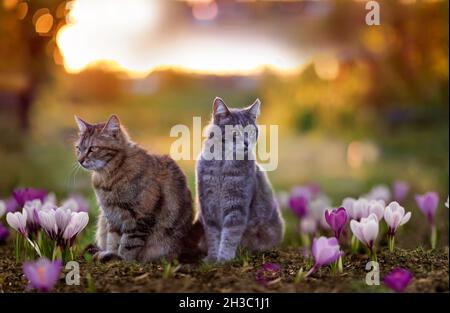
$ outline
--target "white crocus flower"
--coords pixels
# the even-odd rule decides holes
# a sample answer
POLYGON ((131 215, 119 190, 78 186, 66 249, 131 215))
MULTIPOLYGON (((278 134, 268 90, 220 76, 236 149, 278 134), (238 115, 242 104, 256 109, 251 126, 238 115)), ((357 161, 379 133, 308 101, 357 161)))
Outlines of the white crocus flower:
POLYGON ((403 225, 409 221, 411 217, 411 212, 409 212, 405 214, 405 210, 398 202, 394 201, 393 201, 385 208, 384 217, 385 220, 389 228, 389 234, 394 236, 399 226, 403 225))
POLYGON ((289 198, 290 196, 288 192, 284 191, 280 191, 276 193, 276 199, 281 210, 286 210, 284 209, 288 208, 289 202, 289 198))
POLYGON ((320 225, 323 228, 328 229, 329 227, 325 219, 325 211, 329 208, 331 207, 331 201, 325 194, 321 193, 314 199, 310 201, 309 206, 310 216, 314 218, 320 225))
POLYGON ((55 219, 55 212, 52 210, 42 210, 38 212, 40 223, 41 226, 49 236, 49 237, 53 238, 55 237, 58 230, 55 219))
POLYGON ((346 210, 350 218, 354 220, 359 221, 363 218, 367 217, 369 214, 369 202, 368 200, 364 198, 360 198, 356 200, 351 198, 345 198, 342 205, 346 210))
POLYGON ((41 209, 38 213, 39 217, 39 221, 41 226, 47 234, 51 239, 55 239, 58 232, 58 229, 57 224, 55 218, 55 210, 51 209, 41 209))
POLYGON ((69 210, 73 212, 77 212, 79 211, 78 207, 78 203, 73 199, 69 198, 70 199, 65 200, 63 204, 62 203, 62 207, 69 210))
POLYGON ((305 217, 300 220, 299 229, 301 234, 312 234, 316 232, 317 228, 317 220, 311 217, 305 217))
POLYGON ((375 214, 371 214, 366 218, 362 218, 359 222, 353 219, 350 223, 350 227, 353 233, 358 239, 360 241, 368 247, 372 251, 374 243, 378 235, 379 229, 379 222, 375 214))
POLYGON ((27 222, 27 214, 26 210, 21 211, 23 212, 9 212, 6 217, 7 222, 9 225, 11 227, 17 231, 24 236, 27 236, 27 232, 26 228, 27 222))
POLYGON ((373 213, 374 214, 377 216, 378 221, 381 221, 383 218, 386 204, 385 204, 384 200, 370 200, 369 203, 368 209, 368 213, 369 215, 373 213))
POLYGON ((65 230, 63 234, 63 238, 68 241, 69 241, 69 245, 73 244, 73 241, 78 234, 87 226, 89 219, 89 215, 85 212, 72 212, 71 215, 71 219, 65 230))
POLYGON ((370 200, 382 200, 386 203, 391 200, 391 192, 388 186, 384 185, 378 185, 374 187, 373 187, 368 194, 364 196, 366 198, 370 200))
MULTIPOLYGON (((347 213, 348 215, 349 213, 349 211, 353 210, 353 206, 356 199, 351 197, 346 197, 342 202, 341 207, 344 207, 347 213)), ((351 219, 351 216, 350 217, 351 219)))
POLYGON ((70 222, 72 217, 72 212, 70 209, 63 207, 58 207, 55 211, 55 219, 58 230, 58 234, 61 235, 64 233, 66 228, 70 222))
POLYGON ((36 231, 39 224, 39 218, 38 214, 39 210, 41 210, 42 206, 42 202, 41 201, 37 199, 38 200, 27 201, 24 206, 23 210, 27 212, 27 222, 29 227, 31 231, 36 231))
POLYGON ((55 193, 52 192, 50 193, 45 197, 44 202, 44 206, 45 204, 49 204, 55 206, 56 206, 56 197, 55 193))

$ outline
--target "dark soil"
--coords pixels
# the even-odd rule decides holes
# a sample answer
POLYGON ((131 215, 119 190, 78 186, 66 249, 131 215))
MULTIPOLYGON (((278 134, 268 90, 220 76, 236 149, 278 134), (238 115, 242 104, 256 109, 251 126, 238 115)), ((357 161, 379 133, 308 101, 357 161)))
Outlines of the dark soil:
MULTIPOLYGON (((383 276, 396 267, 408 268, 415 277, 406 292, 449 292, 449 259, 448 246, 434 251, 426 251, 420 248, 415 250, 405 250, 398 248, 393 254, 384 249, 378 253, 381 286, 370 286, 365 283, 367 255, 347 255, 344 260, 344 273, 332 276, 328 267, 297 283, 293 282, 300 267, 306 268, 308 260, 299 248, 286 248, 248 257, 222 265, 200 264, 183 264, 169 274, 164 274, 165 265, 153 263, 149 264, 128 263, 117 261, 104 264, 87 261, 83 258, 79 259, 81 277, 79 286, 66 285, 63 273, 55 289, 56 292, 385 292, 390 291, 382 283, 383 276), (256 272, 265 261, 279 264, 282 268, 279 278, 267 286, 261 286, 255 279, 256 272)), ((0 246, 0 292, 25 292, 27 283, 20 264, 15 263, 12 245, 0 246)))

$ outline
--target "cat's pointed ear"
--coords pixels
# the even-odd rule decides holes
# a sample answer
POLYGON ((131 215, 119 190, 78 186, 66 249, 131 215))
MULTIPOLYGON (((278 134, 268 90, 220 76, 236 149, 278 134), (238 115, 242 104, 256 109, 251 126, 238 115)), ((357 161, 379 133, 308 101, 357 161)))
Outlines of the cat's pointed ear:
POLYGON ((119 118, 115 115, 111 115, 102 130, 102 132, 116 132, 120 130, 120 122, 119 118))
POLYGON ((261 103, 259 99, 256 99, 252 105, 247 108, 247 112, 248 112, 254 116, 257 117, 260 115, 260 109, 261 103))
POLYGON ((79 129, 81 133, 85 132, 91 125, 83 120, 79 117, 75 115, 74 117, 79 129))
POLYGON ((214 99, 213 106, 213 112, 214 116, 218 114, 228 114, 229 112, 229 110, 225 103, 221 98, 217 97, 214 99))

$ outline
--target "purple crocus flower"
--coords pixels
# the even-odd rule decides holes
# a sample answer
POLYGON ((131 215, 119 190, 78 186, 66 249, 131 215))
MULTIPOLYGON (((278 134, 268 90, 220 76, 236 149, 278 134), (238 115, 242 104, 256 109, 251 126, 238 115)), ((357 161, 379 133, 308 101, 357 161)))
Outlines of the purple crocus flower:
POLYGON ((334 232, 336 238, 339 239, 340 235, 346 224, 348 219, 346 211, 344 207, 339 207, 341 208, 336 208, 331 211, 326 210, 325 213, 325 218, 327 223, 331 228, 334 232))
POLYGON ((308 212, 308 204, 309 202, 307 198, 303 196, 291 196, 289 200, 289 206, 293 212, 297 217, 302 218, 306 216, 308 212))
POLYGON ((316 197, 321 191, 321 188, 319 184, 315 183, 308 184, 306 188, 308 188, 310 193, 312 197, 316 197))
POLYGON ((60 260, 53 261, 53 262, 45 258, 41 258, 34 262, 25 262, 23 265, 23 271, 25 275, 29 282, 28 288, 33 288, 37 289, 42 292, 47 292, 51 291, 59 278, 62 264, 60 260))
POLYGON ((27 201, 38 200, 40 200, 43 204, 48 193, 47 191, 41 189, 31 188, 20 188, 13 191, 13 196, 19 207, 23 207, 27 201))
POLYGON ((313 240, 312 249, 312 254, 314 258, 314 262, 315 262, 313 266, 310 270, 305 276, 306 277, 313 273, 319 268, 324 265, 328 265, 337 261, 341 257, 343 253, 340 248, 337 238, 333 237, 329 238, 322 236, 313 240))
POLYGON ((398 202, 399 202, 403 201, 406 197, 410 189, 410 185, 407 182, 403 181, 395 181, 393 185, 394 200, 398 202))
POLYGON ((386 275, 384 279, 384 283, 390 288, 396 292, 400 292, 399 293, 403 292, 410 283, 413 277, 410 271, 407 270, 402 268, 396 268, 387 275, 386 275))
POLYGON ((422 212, 427 218, 430 224, 434 224, 434 218, 439 201, 439 195, 435 192, 428 192, 423 195, 417 195, 415 196, 416 202, 419 208, 422 212))
POLYGON ((9 231, 4 225, 0 223, 0 244, 2 244, 6 242, 6 238, 7 239, 9 235, 9 231))
POLYGON ((17 202, 13 196, 12 196, 7 199, 4 200, 6 208, 6 212, 16 212, 19 208, 19 206, 17 202))
POLYGON ((255 277, 258 283, 263 286, 267 286, 268 285, 275 280, 280 277, 281 268, 278 264, 272 263, 266 263, 262 265, 262 266, 256 273, 256 277, 255 277))

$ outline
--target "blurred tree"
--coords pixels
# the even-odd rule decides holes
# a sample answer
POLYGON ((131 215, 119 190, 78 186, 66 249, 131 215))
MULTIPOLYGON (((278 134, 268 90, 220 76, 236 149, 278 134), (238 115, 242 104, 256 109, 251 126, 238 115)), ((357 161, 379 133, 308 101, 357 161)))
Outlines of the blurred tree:
POLYGON ((53 58, 58 58, 58 53, 55 38, 59 28, 65 24, 65 17, 67 12, 66 1, 58 0, 35 0, 31 1, 3 0, 2 6, 0 10, 0 35, 2 39, 0 43, 0 97, 9 101, 9 106, 15 113, 21 130, 26 131, 29 127, 29 115, 32 104, 35 99, 41 85, 51 77, 51 70, 54 65, 53 58))

